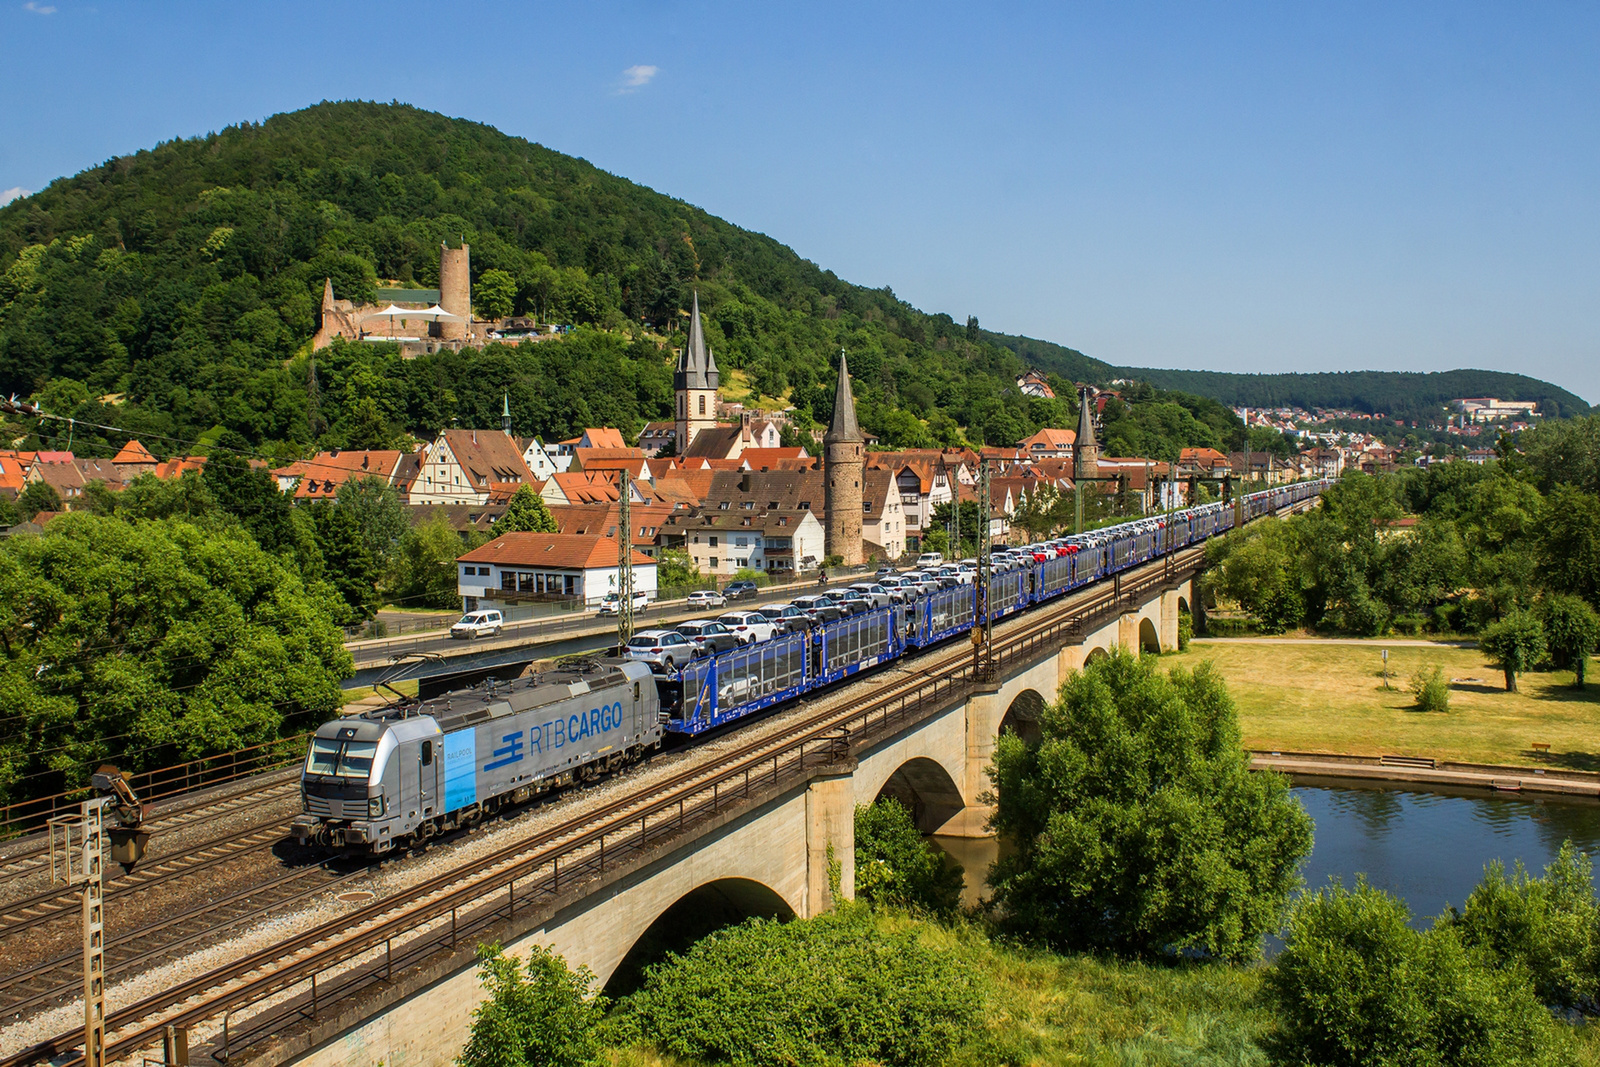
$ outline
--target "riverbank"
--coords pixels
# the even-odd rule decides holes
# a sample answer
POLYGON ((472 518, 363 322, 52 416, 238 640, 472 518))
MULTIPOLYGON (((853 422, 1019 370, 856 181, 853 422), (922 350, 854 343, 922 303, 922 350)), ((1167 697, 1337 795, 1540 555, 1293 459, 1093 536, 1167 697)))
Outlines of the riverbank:
POLYGON ((1449 762, 1547 771, 1600 771, 1600 746, 1596 745, 1595 723, 1600 715, 1600 684, 1574 689, 1570 672, 1531 673, 1520 676, 1520 693, 1505 693, 1503 676, 1477 649, 1448 642, 1313 640, 1303 639, 1224 639, 1193 643, 1186 652, 1162 657, 1164 665, 1192 668, 1207 660, 1216 664, 1237 704, 1244 745, 1257 752, 1332 753, 1355 757, 1410 756, 1449 762), (1447 713, 1420 713, 1406 685, 1413 672, 1439 666, 1450 683, 1451 710, 1447 713), (1381 651, 1389 650, 1387 690, 1381 651))

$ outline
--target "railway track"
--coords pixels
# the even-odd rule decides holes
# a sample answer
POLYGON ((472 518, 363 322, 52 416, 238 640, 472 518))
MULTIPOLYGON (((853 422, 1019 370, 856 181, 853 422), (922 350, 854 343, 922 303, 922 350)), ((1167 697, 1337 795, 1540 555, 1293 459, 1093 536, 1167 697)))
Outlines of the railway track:
MULTIPOLYGON (((153 834, 170 835, 212 823, 265 803, 295 795, 299 787, 299 764, 293 767, 269 772, 243 781, 243 785, 220 792, 209 789, 202 794, 162 808, 146 826, 153 834)), ((0 858, 0 883, 14 881, 49 869, 48 840, 44 833, 17 840, 0 858)), ((13 905, 0 905, 8 914, 13 905)))
MULTIPOLYGON (((115 979, 139 973, 196 947, 214 942, 218 936, 256 922, 279 910, 298 904, 369 873, 364 865, 357 870, 337 870, 326 863, 292 868, 265 882, 259 882, 106 940, 106 978, 115 979)), ((0 1019, 15 1021, 38 1009, 81 996, 82 953, 75 950, 0 978, 0 1019)))
MULTIPOLYGON (((164 1025, 195 1026, 224 1019, 215 1058, 221 1059, 300 1018, 308 996, 310 1011, 388 978, 394 966, 415 963, 560 892, 560 888, 640 853, 739 802, 767 784, 777 785, 820 765, 838 760, 869 739, 930 715, 970 692, 975 667, 970 649, 940 650, 914 663, 914 673, 800 714, 777 730, 733 747, 559 826, 551 827, 328 923, 324 923, 110 1014, 106 1050, 115 1057, 158 1042, 164 1025), (263 1005, 242 1029, 228 1023, 229 1013, 263 1005), (310 982, 309 992, 293 992, 310 982)), ((1000 623, 993 655, 999 664, 1062 644, 1150 588, 1169 582, 1198 563, 1202 550, 1189 549, 1075 595, 1042 617, 1023 616, 1000 623)), ((7 1056, 0 1067, 51 1059, 64 1067, 73 1063, 79 1035, 69 1032, 7 1056)))

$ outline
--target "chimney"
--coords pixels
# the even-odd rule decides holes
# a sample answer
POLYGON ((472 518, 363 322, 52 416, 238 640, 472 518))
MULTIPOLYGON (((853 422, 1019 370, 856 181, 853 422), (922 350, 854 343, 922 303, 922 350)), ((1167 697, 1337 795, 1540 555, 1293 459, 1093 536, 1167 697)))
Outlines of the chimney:
POLYGON ((749 440, 751 437, 752 414, 748 409, 741 412, 741 431, 743 440, 749 440))

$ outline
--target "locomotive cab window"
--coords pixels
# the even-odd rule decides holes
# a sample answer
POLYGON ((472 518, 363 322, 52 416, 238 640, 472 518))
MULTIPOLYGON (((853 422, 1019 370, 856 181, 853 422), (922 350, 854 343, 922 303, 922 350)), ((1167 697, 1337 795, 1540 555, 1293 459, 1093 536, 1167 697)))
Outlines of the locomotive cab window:
POLYGON ((423 740, 421 747, 421 765, 426 766, 431 765, 433 760, 433 745, 431 740, 423 740))
POLYGON ((308 755, 306 773, 363 779, 368 776, 377 747, 377 741, 349 741, 325 738, 315 738, 308 755))

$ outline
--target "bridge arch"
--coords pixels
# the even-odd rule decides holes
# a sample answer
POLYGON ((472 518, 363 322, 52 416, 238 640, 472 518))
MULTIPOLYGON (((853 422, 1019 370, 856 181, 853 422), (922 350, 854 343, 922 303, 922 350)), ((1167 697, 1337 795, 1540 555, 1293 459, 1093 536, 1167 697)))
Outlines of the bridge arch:
POLYGON ((1162 651, 1159 636, 1155 625, 1148 617, 1140 619, 1138 640, 1140 654, 1147 653, 1158 654, 1162 651))
POLYGON ((680 897, 663 911, 635 939, 604 985, 607 996, 621 996, 634 991, 642 982, 645 969, 663 959, 670 952, 684 952, 696 941, 717 930, 755 917, 788 920, 794 918, 794 911, 781 895, 760 881, 737 877, 717 879, 704 883, 680 897))
POLYGON ((877 791, 874 801, 886 797, 895 799, 910 811, 919 830, 925 833, 935 832, 965 806, 960 787, 945 767, 932 758, 917 757, 906 761, 890 774, 877 791))
POLYGON ((1029 688, 1017 694, 1002 718, 998 732, 1002 734, 1008 729, 1015 733, 1026 743, 1035 744, 1041 739, 1039 720, 1047 702, 1037 690, 1029 688))
POLYGON ((1085 657, 1084 662, 1085 667, 1101 658, 1108 657, 1109 653, 1107 649, 1097 645, 1088 651, 1085 657))

